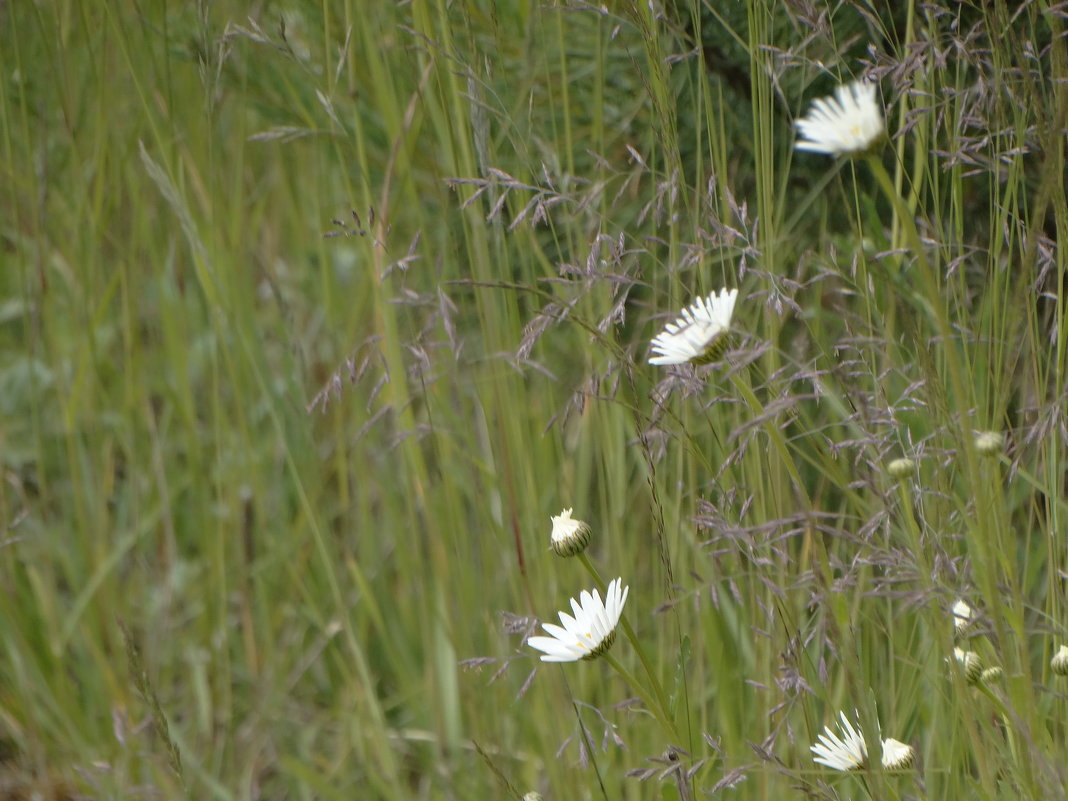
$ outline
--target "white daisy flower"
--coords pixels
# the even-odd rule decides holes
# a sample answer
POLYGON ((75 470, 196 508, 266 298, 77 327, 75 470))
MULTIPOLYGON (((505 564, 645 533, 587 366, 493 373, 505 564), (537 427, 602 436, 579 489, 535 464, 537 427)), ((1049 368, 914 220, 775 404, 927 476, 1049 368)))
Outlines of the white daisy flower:
MULTIPOLYGON (((867 746, 862 734, 841 711, 841 737, 833 731, 830 726, 825 727, 825 733, 819 736, 819 743, 810 747, 814 754, 813 760, 830 768, 844 772, 860 770, 866 767, 867 757, 867 746)), ((914 755, 913 747, 892 738, 881 740, 882 748, 882 766, 888 770, 896 770, 908 767, 912 762, 914 755)))
POLYGON ((840 738, 829 725, 825 727, 825 733, 818 736, 818 743, 809 747, 814 754, 813 761, 839 771, 860 770, 864 765, 867 754, 864 738, 848 719, 843 711, 840 716, 842 722, 841 731, 844 736, 840 738))
POLYGON ((582 592, 578 601, 570 599, 574 617, 562 611, 558 614, 563 627, 544 622, 543 629, 552 636, 538 636, 529 638, 527 642, 532 647, 543 652, 540 660, 548 662, 569 662, 594 659, 607 651, 614 640, 616 628, 629 592, 629 586, 621 589, 621 577, 608 584, 605 600, 603 604, 597 590, 582 592))
POLYGON ((880 105, 876 98, 876 84, 860 81, 837 87, 834 97, 827 97, 815 100, 806 117, 797 120, 795 124, 802 138, 796 145, 796 149, 834 155, 847 155, 862 152, 875 142, 884 132, 884 123, 880 105))
POLYGON ((558 515, 551 518, 553 526, 551 536, 551 546, 553 551, 560 556, 572 556, 585 550, 590 540, 590 528, 585 522, 571 518, 572 508, 566 508, 558 515))
POLYGON ((889 770, 900 770, 908 767, 912 764, 915 755, 913 747, 892 738, 888 738, 882 741, 882 757, 881 761, 884 769, 889 770))
POLYGON ((1004 450, 1006 439, 1004 432, 998 431, 985 431, 977 434, 974 441, 977 452, 981 455, 986 456, 997 456, 1004 450))
POLYGON ((667 324, 662 332, 653 339, 651 344, 654 354, 648 362, 655 365, 677 365, 694 360, 705 361, 715 358, 726 343, 725 335, 729 329, 738 290, 723 288, 718 294, 714 292, 706 298, 699 298, 688 308, 683 310, 680 317, 673 323, 667 324))
POLYGON ((958 599, 952 606, 951 611, 954 623, 954 628, 955 634, 959 636, 965 633, 971 626, 974 620, 975 614, 974 610, 962 599, 958 599))

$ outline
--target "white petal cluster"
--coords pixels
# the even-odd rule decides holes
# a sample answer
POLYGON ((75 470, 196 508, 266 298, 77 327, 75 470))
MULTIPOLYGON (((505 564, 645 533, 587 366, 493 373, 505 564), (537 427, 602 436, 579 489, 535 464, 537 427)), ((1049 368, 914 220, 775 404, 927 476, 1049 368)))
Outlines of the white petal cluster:
POLYGON ((629 592, 629 586, 621 589, 621 577, 608 584, 604 603, 597 590, 582 592, 579 600, 571 599, 573 616, 561 611, 559 615, 562 626, 546 623, 542 627, 550 636, 538 636, 529 638, 527 642, 532 647, 543 652, 542 661, 551 662, 570 662, 586 659, 592 659, 606 652, 614 639, 615 631, 629 592))
MULTIPOLYGON (((815 762, 836 770, 845 772, 864 769, 867 761, 867 748, 863 735, 841 711, 840 737, 830 726, 825 727, 825 733, 818 737, 818 743, 811 746, 815 762)), ((888 770, 899 770, 907 767, 913 762, 914 752, 913 747, 892 738, 881 740, 882 748, 882 766, 888 770)))
POLYGON ((833 97, 827 97, 816 100, 805 117, 797 120, 795 124, 802 138, 796 145, 796 149, 834 155, 848 155, 866 151, 884 133, 884 123, 881 109, 876 97, 876 85, 871 83, 857 81, 837 88, 833 97))
POLYGON ((702 358, 719 343, 729 329, 738 290, 724 288, 718 293, 714 292, 706 298, 699 298, 688 308, 683 310, 680 317, 673 323, 667 324, 662 332, 652 340, 653 355, 648 362, 655 365, 676 365, 702 358))
POLYGON ((840 712, 842 738, 837 735, 828 724, 825 728, 825 733, 818 736, 818 743, 810 747, 814 754, 813 761, 836 770, 843 771, 860 770, 864 765, 867 753, 864 738, 848 719, 844 712, 840 712))
POLYGON ((909 745, 892 738, 888 738, 882 741, 882 764, 885 770, 900 770, 909 767, 914 759, 914 749, 909 745))

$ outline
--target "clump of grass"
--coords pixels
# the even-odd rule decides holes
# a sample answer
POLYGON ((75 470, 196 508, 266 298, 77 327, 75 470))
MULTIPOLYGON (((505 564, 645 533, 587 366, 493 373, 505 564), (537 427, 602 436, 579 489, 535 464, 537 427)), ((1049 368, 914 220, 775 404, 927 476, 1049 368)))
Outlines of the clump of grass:
POLYGON ((106 1, 95 20, 71 3, 0 8, 0 210, 0 289, 0 521, 0 729, 34 764, 60 764, 96 794, 351 798, 519 797, 638 798, 654 792, 685 799, 728 789, 741 799, 785 795, 943 798, 1063 796, 1064 682, 1049 665, 1065 633, 1065 266, 1063 24, 1052 6, 785 3, 493 6, 337 2, 253 10, 224 3, 142 11, 106 1), (630 583, 623 633, 605 658, 546 670, 524 643, 594 571, 630 583), (865 160, 796 153, 794 123, 815 99, 860 76, 876 83, 889 141, 865 160), (724 287, 739 289, 730 337, 705 365, 649 366, 649 342, 683 307, 724 287), (889 736, 916 750, 908 768, 837 773, 813 764, 810 745, 844 710, 874 756, 889 736), (593 534, 581 558, 561 560, 550 550, 549 516, 573 506, 593 534), (124 729, 130 690, 144 698, 169 759, 144 760, 124 729), (972 678, 953 650, 975 653, 987 670, 972 678), (952 610, 962 598, 976 614, 962 633, 952 610), (140 632, 135 661, 115 619, 140 632))

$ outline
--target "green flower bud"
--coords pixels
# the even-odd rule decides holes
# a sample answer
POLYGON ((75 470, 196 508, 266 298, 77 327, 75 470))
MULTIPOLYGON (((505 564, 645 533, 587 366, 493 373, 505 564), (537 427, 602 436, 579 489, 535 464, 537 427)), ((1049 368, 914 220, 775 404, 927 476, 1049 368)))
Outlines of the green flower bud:
POLYGON ((552 517, 553 528, 551 535, 551 548, 558 555, 564 557, 574 556, 584 551, 590 542, 590 528, 585 522, 571 518, 572 508, 562 510, 561 515, 552 517))
POLYGON ((898 458, 891 461, 887 464, 887 472, 893 477, 899 479, 905 478, 913 474, 916 466, 914 460, 907 458, 898 458))
POLYGON ((1059 649, 1050 662, 1051 669, 1054 674, 1061 676, 1068 676, 1068 646, 1062 644, 1059 649))

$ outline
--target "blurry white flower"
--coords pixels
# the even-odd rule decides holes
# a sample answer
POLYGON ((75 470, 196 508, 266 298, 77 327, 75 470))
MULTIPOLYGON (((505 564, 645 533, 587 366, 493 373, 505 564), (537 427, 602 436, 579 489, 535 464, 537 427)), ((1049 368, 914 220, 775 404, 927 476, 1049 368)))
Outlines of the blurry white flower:
MULTIPOLYGON (((833 731, 830 726, 825 727, 825 733, 819 736, 819 743, 810 747, 815 755, 812 760, 833 769, 846 772, 863 769, 866 765, 867 757, 867 747, 863 736, 857 728, 849 721, 844 712, 840 712, 840 736, 833 731)), ((892 770, 902 769, 910 765, 914 756, 913 747, 892 738, 882 739, 882 764, 885 769, 892 770)))
POLYGON ((882 766, 888 770, 898 770, 906 768, 912 764, 914 757, 914 749, 909 745, 892 738, 888 738, 882 741, 882 766))
POLYGON ((844 712, 841 712, 841 731, 844 736, 840 738, 829 725, 825 727, 825 733, 818 737, 818 743, 810 747, 814 754, 813 761, 839 771, 859 770, 863 767, 866 757, 866 745, 863 737, 847 718, 844 712))
POLYGON ((795 124, 802 138, 796 145, 796 149, 834 155, 847 155, 864 151, 883 134, 884 126, 881 108, 876 98, 876 84, 859 81, 837 87, 834 97, 827 97, 815 100, 806 117, 796 120, 795 124))
POLYGON ((996 431, 984 431, 977 434, 974 442, 976 450, 980 455, 987 456, 995 456, 1000 454, 1004 450, 1006 439, 1004 432, 996 431))
POLYGON ((955 635, 963 635, 974 621, 975 614, 973 609, 962 599, 958 599, 952 606, 951 611, 953 618, 955 635))
POLYGON ((975 651, 966 651, 958 647, 954 647, 954 657, 959 664, 968 682, 975 684, 980 678, 984 669, 984 665, 980 656, 975 651))
POLYGON ((538 636, 529 638, 527 642, 532 647, 543 652, 542 661, 551 662, 567 662, 592 659, 606 652, 613 642, 616 628, 629 592, 629 587, 621 588, 621 577, 608 584, 605 600, 603 604, 597 590, 581 592, 579 601, 570 599, 574 617, 562 611, 558 614, 563 627, 548 623, 543 624, 543 629, 552 636, 538 636))
POLYGON ((655 355, 648 360, 651 365, 673 365, 706 358, 714 358, 726 341, 725 335, 729 329, 738 290, 724 288, 718 294, 714 292, 706 298, 699 298, 688 308, 683 310, 680 317, 673 323, 667 324, 662 332, 652 340, 652 349, 655 355))
POLYGON ((1060 676, 1064 676, 1068 675, 1068 646, 1062 644, 1056 654, 1052 657, 1050 665, 1053 673, 1060 676))
POLYGON ((551 547, 556 554, 562 556, 572 556, 585 550, 590 540, 590 529, 587 523, 571 518, 572 508, 566 508, 557 516, 551 517, 553 525, 551 536, 551 547))

